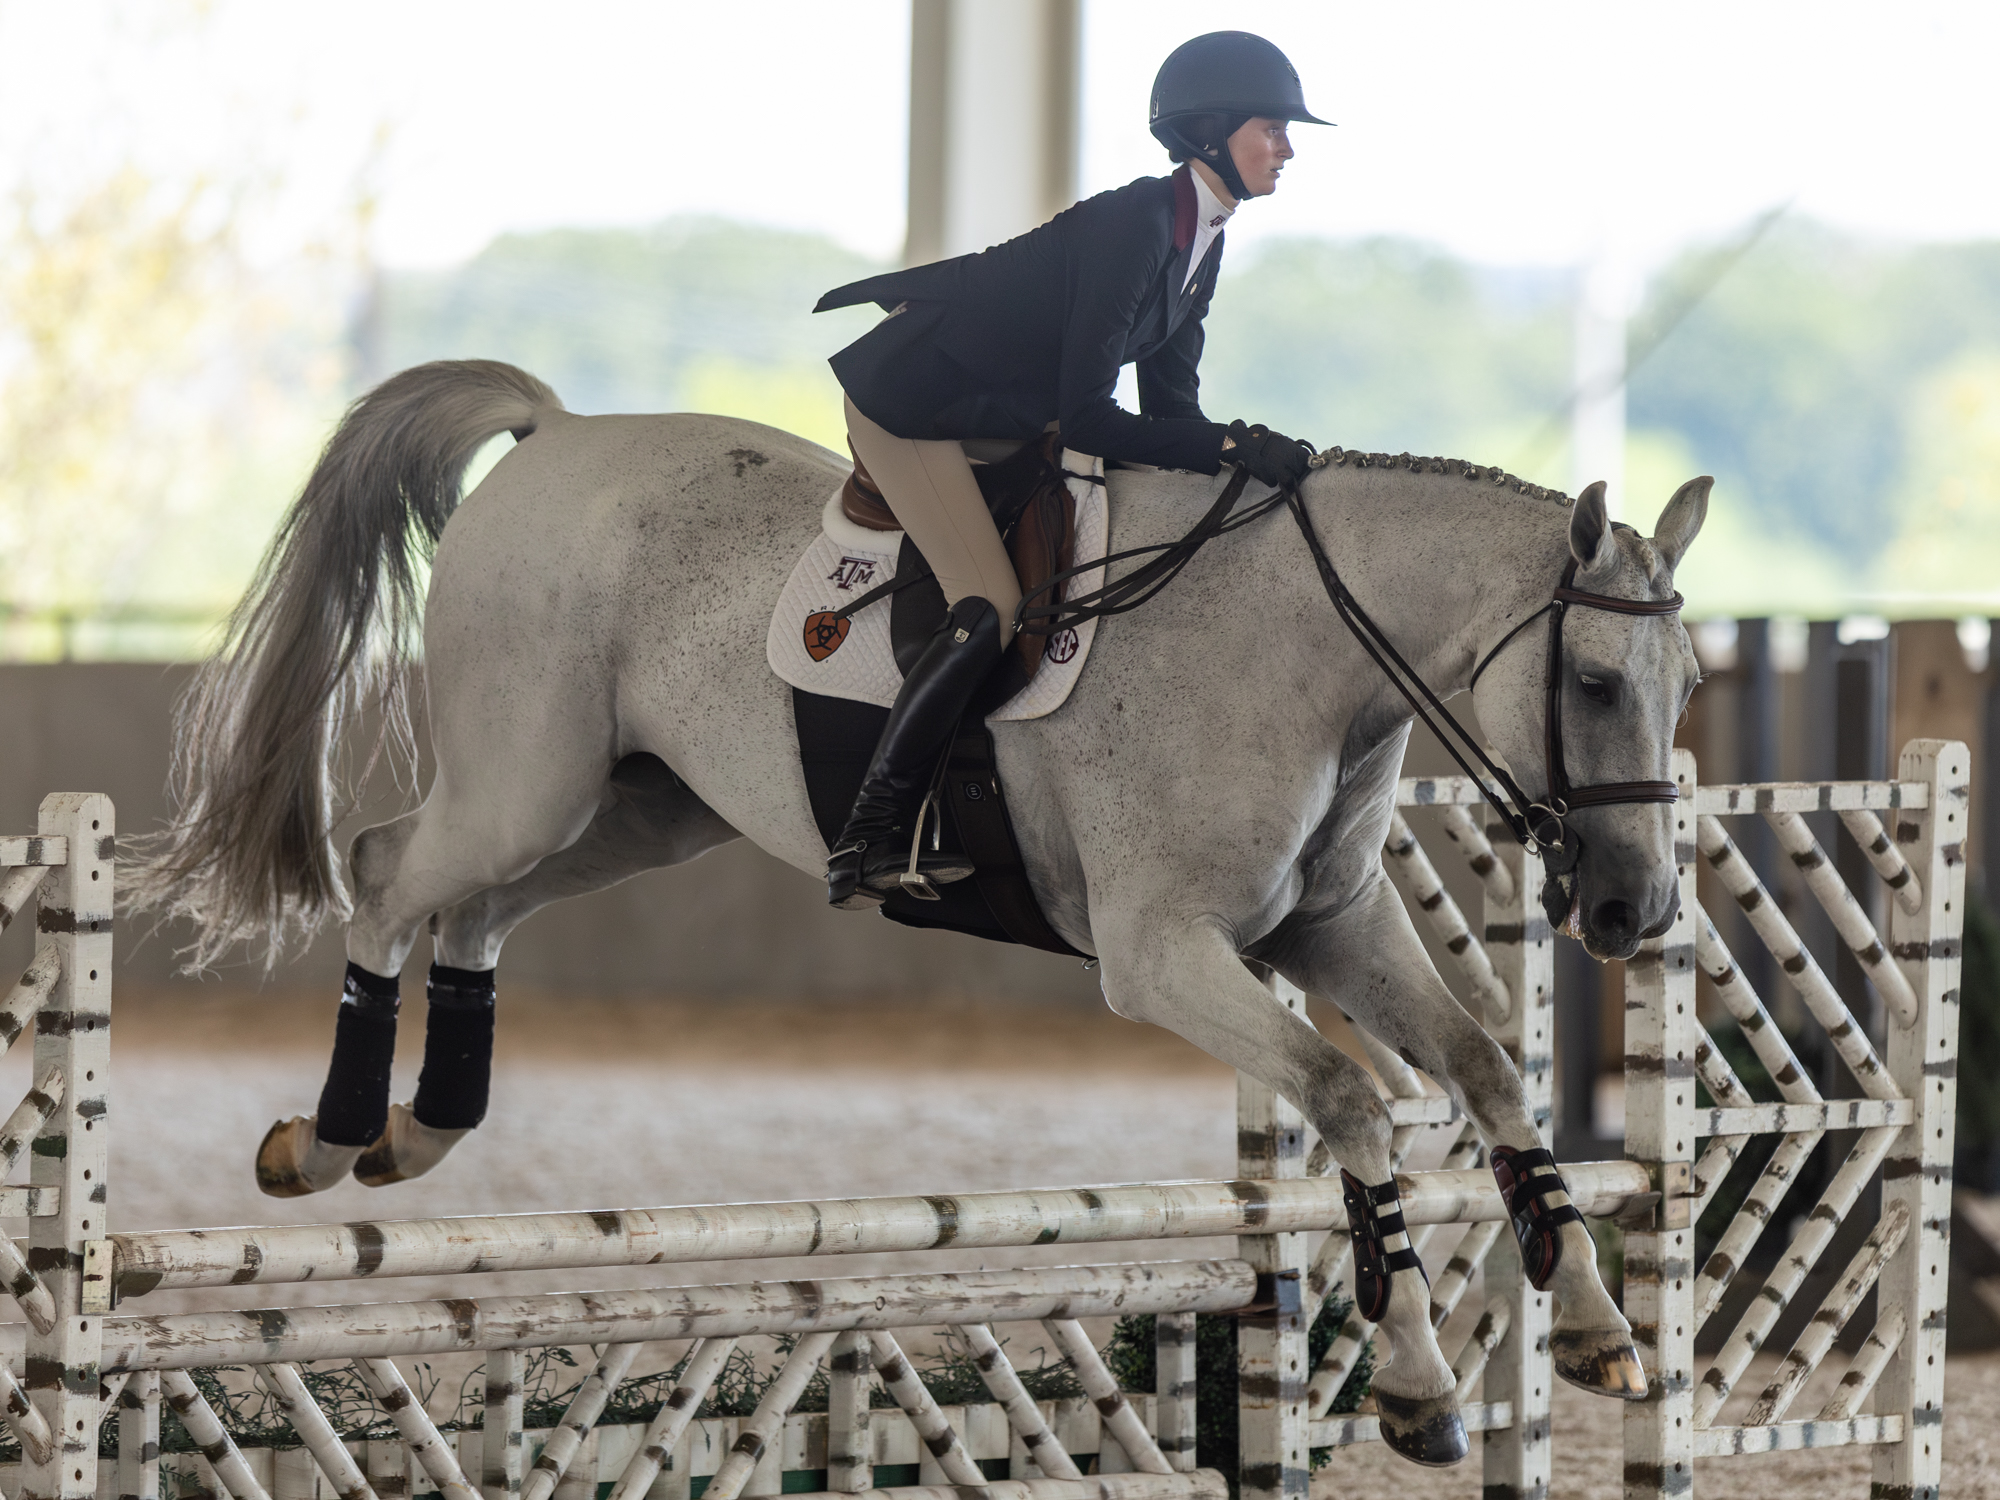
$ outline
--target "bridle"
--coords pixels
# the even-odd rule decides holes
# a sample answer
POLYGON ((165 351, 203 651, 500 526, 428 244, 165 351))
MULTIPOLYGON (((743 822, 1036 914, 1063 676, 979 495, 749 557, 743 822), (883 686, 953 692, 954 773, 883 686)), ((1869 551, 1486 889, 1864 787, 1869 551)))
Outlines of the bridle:
POLYGON ((1563 926, 1572 906, 1582 837, 1567 826, 1568 815, 1581 808, 1624 804, 1677 802, 1679 795, 1675 782, 1652 780, 1574 785, 1567 772, 1562 729, 1562 645, 1564 621, 1571 606, 1627 615, 1663 617, 1677 615, 1685 603, 1679 592, 1665 600, 1632 600, 1574 588, 1577 561, 1571 558, 1550 601, 1509 630, 1478 662, 1467 689, 1471 688, 1496 657, 1536 620, 1548 616, 1544 735, 1548 790, 1545 800, 1532 801, 1505 769, 1496 764, 1408 663, 1346 588, 1318 536, 1296 484, 1283 490, 1285 502, 1295 516, 1331 601, 1350 632, 1444 746, 1525 848, 1542 856, 1547 876, 1541 899, 1552 926, 1563 926), (1486 776, 1476 771, 1464 752, 1476 759, 1486 776), (1507 801, 1494 793, 1497 784, 1507 801))
MULTIPOLYGON (((1239 512, 1235 509, 1251 477, 1240 464, 1207 513, 1181 539, 1124 550, 1062 571, 1023 595, 1015 613, 1016 628, 1039 635, 1140 607, 1168 585, 1203 545, 1284 505, 1294 514, 1335 610, 1363 648, 1474 783, 1523 847, 1541 856, 1548 876, 1541 897, 1552 927, 1564 926, 1573 902, 1582 838, 1566 824, 1571 813, 1582 808, 1623 804, 1676 802, 1680 794, 1672 781, 1632 781, 1575 786, 1568 778, 1562 732, 1562 631, 1569 608, 1580 607, 1633 616, 1674 616, 1685 604, 1678 591, 1667 600, 1633 600, 1575 589, 1576 561, 1570 560, 1549 602, 1512 628, 1481 658, 1472 675, 1470 687, 1500 653, 1537 619, 1549 617, 1544 737, 1549 792, 1543 801, 1532 801, 1505 769, 1495 763, 1408 663, 1341 581, 1306 511, 1298 484, 1287 485, 1239 512), (1081 574, 1146 555, 1152 559, 1115 580, 1068 600, 1059 598, 1059 587, 1081 574), (1058 596, 1048 603, 1034 602, 1045 595, 1058 596)), ((1326 455, 1315 455, 1313 468, 1328 462, 1326 455)))

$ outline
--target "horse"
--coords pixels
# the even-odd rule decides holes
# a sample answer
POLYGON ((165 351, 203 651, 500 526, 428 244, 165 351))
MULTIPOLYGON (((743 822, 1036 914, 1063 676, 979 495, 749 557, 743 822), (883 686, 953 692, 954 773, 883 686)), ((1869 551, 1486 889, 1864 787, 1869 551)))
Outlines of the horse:
MULTIPOLYGON (((135 904, 193 920, 197 964, 251 938, 268 946, 344 918, 349 960, 374 975, 396 976, 427 923, 439 965, 492 970, 509 931, 536 909, 744 838, 814 877, 827 860, 798 758, 791 695, 764 660, 769 610, 848 465, 809 441, 753 422, 698 414, 575 416, 533 375, 496 361, 446 361, 404 370, 357 400, 336 429, 177 717, 174 817, 139 862, 135 904), (331 837, 341 800, 336 760, 356 714, 379 698, 391 749, 411 750, 404 689, 419 626, 435 776, 420 806, 353 839, 351 896, 331 837), (461 502, 464 469, 484 443, 510 432, 516 444, 461 502)), ((1516 1068, 1441 981, 1381 863, 1412 711, 1340 620, 1292 515, 1274 508, 1202 548, 1144 610, 1104 618, 1073 696, 1046 718, 992 724, 997 759, 1032 889, 1055 932, 1100 962, 1103 999, 1120 1016, 1165 1027, 1291 1100, 1360 1184, 1391 1180, 1390 1118, 1367 1072, 1274 997, 1253 964, 1327 999, 1451 1093, 1492 1149, 1541 1146, 1516 1068)), ((1662 601, 1705 516, 1710 480, 1682 485, 1648 537, 1608 519, 1601 483, 1573 501, 1479 465, 1379 455, 1314 470, 1295 495, 1352 594, 1418 677, 1443 698, 1470 689, 1494 761, 1545 802, 1547 653, 1524 644, 1566 569, 1596 596, 1662 601)), ((1556 641, 1566 763, 1587 782, 1666 778, 1674 728, 1699 673, 1679 618, 1577 610, 1556 641)), ((1671 922, 1677 906, 1673 808, 1630 802, 1573 808, 1572 924, 1596 957, 1625 957, 1671 922)), ((1378 1326, 1390 1356, 1374 1380, 1385 1438, 1418 1462, 1454 1462, 1466 1447, 1420 1266, 1393 1270, 1378 1326)), ((1600 1281, 1581 1218, 1560 1226, 1552 1346, 1560 1374, 1591 1391, 1636 1399, 1646 1390, 1626 1321, 1600 1281)), ((1118 547, 1174 540, 1215 501, 1226 475, 1114 469, 1107 480, 1118 547)), ((449 1147, 406 1143, 412 1177, 449 1147)))

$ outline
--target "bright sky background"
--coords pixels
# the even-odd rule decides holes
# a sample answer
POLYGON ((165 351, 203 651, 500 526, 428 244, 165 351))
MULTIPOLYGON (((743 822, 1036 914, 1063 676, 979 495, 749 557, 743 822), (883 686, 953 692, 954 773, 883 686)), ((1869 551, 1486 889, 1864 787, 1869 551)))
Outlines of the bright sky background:
MULTIPOLYGON (((284 182, 259 218, 259 257, 278 260, 333 222, 364 179, 378 192, 375 252, 391 266, 439 265, 465 257, 507 228, 645 223, 692 210, 818 230, 885 257, 902 242, 908 0, 568 0, 560 6, 516 0, 125 0, 0 0, 0 160, 52 184, 133 151, 169 175, 261 165, 284 182)), ((1084 190, 1092 192, 1165 167, 1143 126, 1146 91, 1160 58, 1186 36, 1227 24, 1257 28, 1289 51, 1312 103, 1338 130, 1298 129, 1299 156, 1278 196, 1231 226, 1238 242, 1273 233, 1416 234, 1486 263, 1569 264, 1606 251, 1645 265, 1692 239, 1719 236, 1775 202, 1852 229, 1903 239, 2000 236, 2000 119, 1990 73, 2000 49, 2000 6, 1964 3, 1470 4, 1086 0, 1084 190)))

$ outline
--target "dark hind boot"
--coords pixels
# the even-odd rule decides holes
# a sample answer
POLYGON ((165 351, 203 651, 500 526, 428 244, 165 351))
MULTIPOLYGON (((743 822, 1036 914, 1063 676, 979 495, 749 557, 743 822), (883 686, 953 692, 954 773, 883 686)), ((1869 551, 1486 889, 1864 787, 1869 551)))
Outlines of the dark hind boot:
POLYGON ((399 978, 375 975, 350 961, 347 967, 329 1071, 316 1114, 277 1121, 261 1143, 255 1160, 258 1186, 267 1195, 292 1198, 323 1190, 344 1179, 364 1150, 383 1132, 389 1113, 390 1071, 393 1060, 399 1004, 399 978))
POLYGON ((389 1107, 386 1126, 353 1165, 353 1176, 366 1186, 379 1187, 420 1177, 437 1165, 458 1142, 483 1120, 489 1100, 496 995, 495 970, 463 970, 433 962, 427 980, 428 1007, 424 1061, 412 1104, 389 1107))
POLYGON ((909 868, 912 842, 921 838, 916 818, 932 780, 940 752, 977 687, 997 661, 1001 650, 998 614, 986 599, 969 597, 959 600, 903 682, 846 825, 828 860, 828 902, 839 909, 854 910, 871 907, 899 888, 935 900, 935 886, 970 876, 972 865, 962 857, 920 850, 914 872, 909 868))

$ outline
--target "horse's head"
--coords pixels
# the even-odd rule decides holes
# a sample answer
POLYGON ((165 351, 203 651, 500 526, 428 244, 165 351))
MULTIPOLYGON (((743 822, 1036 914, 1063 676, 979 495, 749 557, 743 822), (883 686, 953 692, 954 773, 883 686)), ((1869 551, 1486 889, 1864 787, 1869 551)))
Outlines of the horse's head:
MULTIPOLYGON (((1561 618, 1557 674, 1561 762, 1569 786, 1580 790, 1571 809, 1550 793, 1548 636, 1531 628, 1478 680, 1476 700, 1482 724, 1529 797, 1561 813, 1565 848, 1544 853, 1560 884, 1551 888, 1551 917, 1560 921, 1567 906, 1590 953, 1601 959, 1630 957, 1643 939, 1665 932, 1678 910, 1675 834, 1695 816, 1688 804, 1623 800, 1619 784, 1669 781, 1674 730, 1700 673, 1678 614, 1636 614, 1572 603, 1561 618), (1592 806, 1587 789, 1608 787, 1613 800, 1592 806)), ((1704 521, 1712 480, 1704 476, 1681 486, 1664 510, 1651 540, 1607 519, 1602 482, 1588 487, 1574 504, 1569 527, 1575 591, 1614 600, 1665 600, 1674 597, 1673 572, 1704 521)))

